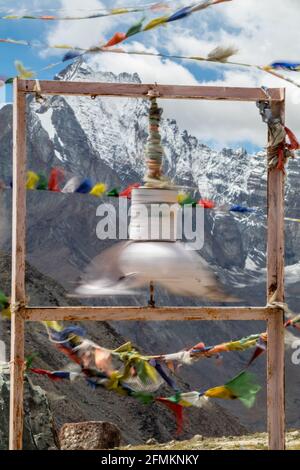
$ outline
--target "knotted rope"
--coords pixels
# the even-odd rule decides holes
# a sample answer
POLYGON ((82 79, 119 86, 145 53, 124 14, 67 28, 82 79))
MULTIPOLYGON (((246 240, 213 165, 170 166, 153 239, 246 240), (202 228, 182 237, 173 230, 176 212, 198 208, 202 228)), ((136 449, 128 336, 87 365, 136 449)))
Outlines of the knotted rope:
POLYGON ((46 98, 42 96, 42 92, 39 80, 37 79, 36 78, 35 83, 33 90, 35 92, 35 96, 36 102, 37 102, 41 104, 46 100, 46 98))
POLYGON ((282 124, 280 117, 274 117, 272 113, 271 106, 269 101, 259 101, 257 103, 263 122, 267 123, 269 131, 269 137, 267 147, 268 167, 271 169, 276 169, 284 172, 285 164, 289 158, 295 158, 294 150, 300 149, 299 143, 296 137, 290 129, 282 124), (288 137, 289 142, 286 141, 288 137))
POLYGON ((10 305, 10 310, 11 314, 22 315, 24 310, 26 306, 26 302, 22 301, 18 301, 20 302, 12 303, 10 305))

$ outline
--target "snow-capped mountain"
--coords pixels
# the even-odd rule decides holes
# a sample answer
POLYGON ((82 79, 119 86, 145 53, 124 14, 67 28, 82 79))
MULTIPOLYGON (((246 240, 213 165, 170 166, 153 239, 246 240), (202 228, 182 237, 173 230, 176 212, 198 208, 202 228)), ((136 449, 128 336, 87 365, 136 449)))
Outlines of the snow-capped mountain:
MULTIPOLYGON (((179 184, 190 187, 191 191, 214 200, 217 204, 230 206, 236 204, 257 208, 254 213, 237 215, 232 213, 206 210, 205 215, 205 242, 201 253, 213 267, 228 290, 241 300, 244 305, 261 305, 265 303, 266 227, 266 157, 263 151, 252 156, 242 149, 213 150, 183 129, 172 119, 163 119, 161 127, 162 141, 165 151, 165 172, 179 184)), ((41 105, 32 98, 28 99, 28 168, 40 172, 48 172, 51 167, 61 166, 67 176, 76 175, 107 183, 108 187, 124 187, 131 183, 141 181, 144 173, 144 150, 148 129, 148 101, 139 99, 68 97, 57 96, 47 98, 41 105)), ((29 261, 43 273, 53 278, 69 290, 89 261, 110 243, 96 239, 95 230, 97 222, 96 209, 100 203, 98 199, 79 194, 61 194, 31 191, 28 197, 27 253, 29 261)), ((201 340, 212 343, 260 331, 266 326, 251 322, 217 322, 185 322, 184 326, 170 323, 163 328, 155 323, 134 325, 126 323, 114 325, 121 333, 146 349, 169 352, 193 344, 201 340)), ((291 308, 297 311, 300 294, 298 278, 300 245, 300 223, 286 222, 287 299, 291 308)), ((62 80, 139 83, 138 74, 94 72, 85 61, 77 60, 54 78, 62 80)), ((11 177, 12 111, 10 105, 0 109, 0 178, 9 184, 11 177)), ((289 162, 286 181, 287 217, 300 217, 300 198, 297 191, 300 163, 297 159, 289 162)), ((209 361, 198 367, 203 385, 216 385, 229 377, 227 372, 238 373, 245 363, 243 356, 235 355, 226 366, 212 373, 209 361)), ((1 214, 6 214, 5 226, 1 228, 0 249, 10 250, 10 190, 2 193, 1 214)), ((265 404, 262 400, 251 413, 238 408, 238 414, 244 418, 245 424, 262 425, 265 404)), ((100 300, 104 305, 125 303, 138 305, 147 303, 148 297, 144 294, 137 298, 100 300)), ((163 292, 157 292, 157 304, 184 305, 185 300, 172 297, 163 292)), ((298 418, 292 414, 296 385, 291 392, 289 422, 295 424, 298 418)), ((184 372, 191 383, 199 385, 192 370, 184 372)), ((292 380, 300 384, 293 365, 292 380)), ((194 300, 188 300, 189 305, 200 304, 194 300)), ((257 367, 263 380, 264 370, 257 367)), ((110 203, 118 204, 117 200, 109 199, 110 203)), ((231 409, 236 413, 236 403, 231 409)))
MULTIPOLYGON (((43 171, 60 164, 66 171, 83 177, 87 176, 97 181, 105 181, 110 186, 125 186, 131 182, 141 181, 144 171, 144 150, 147 134, 149 101, 139 99, 117 98, 57 97, 48 98, 42 105, 32 99, 30 103, 29 128, 29 167, 43 171)), ((213 250, 206 246, 205 251, 210 260, 215 258, 214 253, 219 250, 227 253, 227 258, 215 262, 223 267, 239 267, 251 270, 264 267, 266 262, 265 254, 266 200, 266 159, 263 151, 251 156, 243 149, 234 150, 226 148, 219 152, 209 148, 185 130, 179 129, 175 120, 163 119, 161 130, 165 154, 165 172, 178 183, 192 188, 192 192, 198 189, 202 196, 213 199, 218 204, 232 205, 239 204, 259 209, 251 215, 233 215, 211 212, 206 217, 209 230, 213 230, 215 243, 224 245, 213 250)), ((93 71, 85 60, 81 59, 76 61, 61 72, 54 78, 62 80, 140 83, 139 75, 124 73, 117 75, 109 72, 93 71)), ((300 217, 300 212, 297 204, 296 179, 299 172, 298 160, 289 163, 287 183, 287 197, 288 215, 292 217, 300 217)), ((287 222, 287 264, 297 263, 300 244, 300 233, 298 224, 287 222)))
MULTIPOLYGON (((185 130, 179 128, 174 119, 163 119, 161 127, 162 141, 165 152, 165 172, 178 183, 191 188, 191 193, 200 193, 203 197, 212 199, 219 205, 229 206, 237 204, 255 208, 255 212, 241 215, 225 212, 205 211, 205 244, 201 254, 214 265, 220 276, 232 287, 239 288, 255 286, 257 303, 264 301, 264 288, 266 256, 266 157, 263 151, 252 156, 242 149, 233 150, 226 148, 220 151, 213 150, 185 130)), ((62 166, 67 176, 76 175, 107 183, 108 187, 125 187, 130 183, 141 181, 144 173, 144 150, 148 129, 148 100, 122 98, 56 97, 46 97, 43 103, 36 102, 33 97, 28 98, 28 169, 47 173, 51 167, 62 166)), ((79 59, 58 74, 54 79, 65 80, 140 83, 139 75, 124 73, 118 75, 108 72, 94 71, 83 59, 79 59)), ((11 177, 12 108, 9 104, 0 110, 0 178, 9 184, 11 177)), ((300 217, 297 183, 299 171, 299 160, 289 161, 286 183, 287 216, 300 217)), ((286 222, 286 264, 290 266, 289 271, 297 270, 300 247, 300 223, 286 222)), ((61 224, 70 227, 71 221, 67 222, 68 216, 66 210, 61 224)), ((90 229, 94 238, 94 229, 88 222, 84 222, 90 229)), ((293 284, 293 276, 288 276, 288 284, 293 284)), ((88 254, 82 260, 93 254, 86 248, 88 254)), ((61 196, 62 203, 66 200, 61 196)), ((89 245, 95 245, 93 240, 89 245)))

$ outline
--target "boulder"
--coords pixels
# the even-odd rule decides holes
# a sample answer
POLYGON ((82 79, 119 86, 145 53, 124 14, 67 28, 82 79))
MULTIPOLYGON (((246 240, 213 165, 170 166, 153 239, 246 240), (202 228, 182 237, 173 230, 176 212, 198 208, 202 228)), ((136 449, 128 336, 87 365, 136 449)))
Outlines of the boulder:
POLYGON ((88 450, 111 449, 120 446, 121 438, 121 433, 118 427, 111 423, 107 422, 98 422, 91 421, 87 422, 71 423, 64 424, 61 429, 59 437, 60 447, 61 450, 88 450))

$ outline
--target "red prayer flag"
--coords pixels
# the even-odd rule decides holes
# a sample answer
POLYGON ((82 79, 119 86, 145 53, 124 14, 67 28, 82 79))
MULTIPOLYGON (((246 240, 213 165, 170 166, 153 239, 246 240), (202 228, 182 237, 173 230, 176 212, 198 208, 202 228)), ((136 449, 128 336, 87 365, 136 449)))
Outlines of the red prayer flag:
POLYGON ((127 36, 126 37, 126 33, 122 32, 116 32, 114 35, 103 47, 110 47, 115 45, 125 40, 127 36))

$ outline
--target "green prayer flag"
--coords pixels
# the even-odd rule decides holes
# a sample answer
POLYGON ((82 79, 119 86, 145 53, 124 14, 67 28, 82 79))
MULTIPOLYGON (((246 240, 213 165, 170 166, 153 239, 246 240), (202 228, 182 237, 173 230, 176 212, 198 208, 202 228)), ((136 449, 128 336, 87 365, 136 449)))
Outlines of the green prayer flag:
POLYGON ((247 408, 251 408, 255 402, 256 396, 260 390, 261 386, 255 383, 255 375, 249 372, 244 371, 225 384, 225 387, 233 393, 247 408))
POLYGON ((47 190, 48 186, 48 181, 45 175, 41 174, 38 174, 39 180, 36 187, 37 190, 47 190))
POLYGON ((38 353, 32 353, 31 355, 27 356, 25 360, 26 366, 26 370, 30 369, 34 360, 35 360, 37 356, 38 358, 38 353))
POLYGON ((148 377, 151 381, 156 382, 157 380, 157 373, 155 368, 151 366, 148 362, 141 359, 137 359, 136 361, 135 359, 135 365, 138 376, 143 383, 147 383, 148 377))
POLYGON ((129 394, 135 398, 139 399, 142 403, 146 405, 152 403, 154 399, 154 395, 150 393, 144 392, 138 392, 134 391, 129 394))
POLYGON ((141 32, 144 20, 144 18, 142 18, 142 19, 130 27, 127 32, 126 35, 127 38, 136 34, 140 32, 141 32))
POLYGON ((1 309, 5 309, 9 306, 9 302, 8 299, 5 294, 1 291, 0 292, 0 309, 3 310, 1 309))
POLYGON ((196 201, 189 195, 187 195, 187 197, 183 199, 180 203, 181 206, 190 205, 193 207, 195 207, 197 205, 197 201, 196 201))
POLYGON ((119 197, 119 192, 117 188, 114 188, 105 194, 109 197, 119 197))

